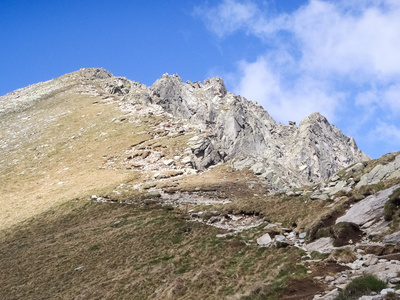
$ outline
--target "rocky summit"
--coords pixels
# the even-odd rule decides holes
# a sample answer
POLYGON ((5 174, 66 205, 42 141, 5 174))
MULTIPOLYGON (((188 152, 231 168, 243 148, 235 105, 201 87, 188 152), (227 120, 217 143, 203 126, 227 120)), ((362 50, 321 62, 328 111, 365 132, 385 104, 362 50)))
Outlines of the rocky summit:
POLYGON ((164 74, 151 87, 114 75, 104 69, 92 68, 77 71, 45 82, 32 85, 0 97, 0 261, 1 299, 327 299, 397 299, 400 292, 400 153, 390 153, 373 161, 358 148, 353 138, 346 136, 317 111, 297 124, 290 120, 287 125, 278 123, 258 104, 228 92, 221 77, 207 79, 203 82, 183 82, 179 76, 164 74))

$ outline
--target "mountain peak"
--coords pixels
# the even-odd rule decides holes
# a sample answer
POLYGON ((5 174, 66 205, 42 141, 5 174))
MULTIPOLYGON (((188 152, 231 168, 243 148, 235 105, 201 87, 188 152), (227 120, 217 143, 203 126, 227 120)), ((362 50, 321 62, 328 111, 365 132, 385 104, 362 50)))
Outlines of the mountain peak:
POLYGON ((318 123, 324 123, 329 126, 330 126, 330 124, 326 117, 322 115, 322 114, 318 112, 315 112, 306 117, 300 122, 299 126, 307 124, 318 123))

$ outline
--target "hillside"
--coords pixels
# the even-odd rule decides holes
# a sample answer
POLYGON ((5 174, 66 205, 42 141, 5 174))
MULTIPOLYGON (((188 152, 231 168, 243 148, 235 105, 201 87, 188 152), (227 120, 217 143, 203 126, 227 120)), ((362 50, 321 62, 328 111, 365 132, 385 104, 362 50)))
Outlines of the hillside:
POLYGON ((389 154, 377 160, 372 160, 358 149, 356 143, 317 112, 307 117, 297 126, 292 122, 287 126, 274 121, 261 106, 227 91, 221 78, 208 79, 204 82, 184 82, 176 75, 164 75, 150 87, 114 75, 103 69, 82 69, 58 78, 21 89, 0 98, 0 172, 1 212, 0 219, 2 299, 169 299, 313 299, 315 295, 342 289, 354 277, 368 271, 388 282, 397 277, 397 268, 386 272, 383 263, 397 262, 399 221, 397 194, 400 182, 400 153, 389 154), (367 270, 361 261, 376 258, 375 267, 367 270), (349 257, 341 262, 343 250, 349 257), (338 280, 346 274, 346 280, 338 280))

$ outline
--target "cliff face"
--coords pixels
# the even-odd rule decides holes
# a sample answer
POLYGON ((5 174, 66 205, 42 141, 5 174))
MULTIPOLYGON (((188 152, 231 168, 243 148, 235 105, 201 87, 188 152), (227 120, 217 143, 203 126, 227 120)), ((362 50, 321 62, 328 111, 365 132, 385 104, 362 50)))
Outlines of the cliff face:
POLYGON ((164 115, 168 119, 173 119, 188 123, 195 127, 194 136, 188 141, 185 162, 195 169, 202 170, 221 162, 231 161, 234 167, 240 169, 248 167, 257 175, 266 180, 271 187, 278 189, 285 189, 326 180, 339 170, 356 162, 370 159, 367 155, 361 152, 352 138, 346 136, 337 128, 329 124, 326 118, 316 112, 302 120, 298 127, 293 122, 288 126, 278 123, 259 105, 227 91, 221 78, 207 79, 203 82, 182 82, 179 76, 165 74, 150 87, 119 77, 115 77, 104 69, 83 69, 53 80, 28 87, 14 92, 0 98, 0 113, 4 114, 25 109, 40 100, 61 93, 77 93, 101 96, 108 101, 117 102, 124 111, 133 113, 135 106, 144 105, 164 115))
POLYGON ((184 119, 202 125, 203 133, 197 137, 197 143, 191 148, 196 155, 195 165, 199 170, 218 162, 235 159, 238 169, 248 165, 259 175, 266 179, 273 187, 297 186, 326 180, 339 170, 356 162, 371 159, 359 150, 353 138, 345 136, 337 127, 330 125, 326 118, 318 113, 314 113, 307 117, 297 127, 293 122, 288 126, 277 124, 261 106, 242 97, 227 92, 224 84, 221 78, 214 78, 205 80, 204 85, 198 82, 193 83, 189 82, 183 83, 178 76, 164 75, 150 87, 152 101, 160 106, 175 117, 184 119))

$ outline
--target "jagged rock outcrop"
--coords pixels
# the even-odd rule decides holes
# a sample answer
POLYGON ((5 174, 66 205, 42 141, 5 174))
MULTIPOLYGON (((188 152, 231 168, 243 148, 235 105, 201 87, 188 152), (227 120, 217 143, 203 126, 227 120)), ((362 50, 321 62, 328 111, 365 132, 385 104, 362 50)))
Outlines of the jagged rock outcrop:
POLYGON ((150 87, 121 77, 115 77, 105 69, 82 69, 53 80, 28 87, 6 95, 0 101, 0 113, 23 109, 41 99, 70 90, 102 96, 111 101, 118 101, 123 109, 128 110, 135 104, 158 106, 166 114, 196 125, 198 130, 188 144, 189 157, 184 158, 195 168, 201 170, 221 162, 232 161, 235 168, 248 167, 265 180, 275 189, 285 189, 326 180, 339 170, 356 162, 369 159, 369 157, 360 151, 352 138, 346 136, 337 128, 329 124, 326 118, 318 113, 314 113, 301 121, 298 127, 291 121, 289 127, 276 122, 260 105, 228 92, 221 77, 207 79, 203 82, 183 82, 179 76, 165 74, 150 87))
POLYGON ((242 97, 227 92, 222 79, 218 78, 208 79, 202 84, 198 82, 193 83, 189 82, 185 83, 176 75, 164 75, 151 86, 153 101, 176 117, 201 124, 204 132, 196 138, 198 147, 191 147, 197 158, 196 167, 200 169, 219 162, 234 159, 239 162, 246 158, 249 166, 257 174, 265 178, 273 186, 280 188, 291 186, 299 186, 326 180, 339 170, 356 162, 370 158, 359 150, 353 138, 345 136, 338 128, 329 124, 326 118, 318 113, 314 113, 306 118, 296 127, 293 122, 288 126, 277 123, 271 117, 261 106, 242 97), (202 149, 209 149, 205 153, 202 149))
POLYGON ((356 187, 360 187, 364 185, 368 185, 375 184, 379 183, 381 181, 388 180, 400 177, 400 154, 393 157, 393 161, 391 161, 386 164, 378 164, 369 172, 365 174, 361 177, 359 182, 357 183, 356 187))

